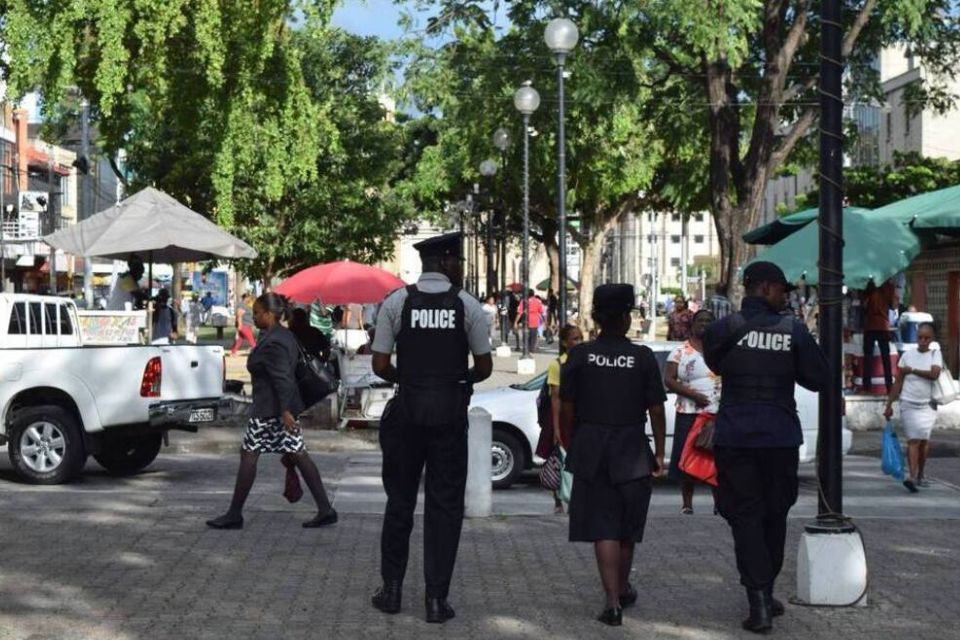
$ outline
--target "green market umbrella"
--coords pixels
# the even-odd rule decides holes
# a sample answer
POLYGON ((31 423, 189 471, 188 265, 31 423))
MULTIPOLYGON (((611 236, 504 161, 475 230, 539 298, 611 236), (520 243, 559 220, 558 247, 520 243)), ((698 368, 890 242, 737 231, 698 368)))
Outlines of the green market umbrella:
POLYGON ((955 235, 960 234, 960 185, 925 193, 898 201, 874 210, 876 215, 886 218, 896 219, 910 224, 913 229, 926 230, 955 235))
MULTIPOLYGON (((817 219, 819 211, 816 207, 791 214, 750 230, 742 236, 743 240, 749 244, 772 245, 795 233, 817 219)), ((844 211, 869 211, 865 208, 848 207, 844 211)))
MULTIPOLYGON (((843 268, 845 285, 853 289, 864 289, 871 280, 878 285, 906 268, 921 250, 921 241, 904 220, 894 217, 877 215, 879 211, 868 211, 847 208, 843 217, 845 246, 843 268)), ((819 273, 819 224, 810 224, 758 254, 753 261, 770 261, 780 266, 789 281, 798 282, 802 279, 808 284, 817 284, 819 273)))
MULTIPOLYGON (((547 278, 538 283, 535 287, 535 289, 540 290, 548 290, 551 286, 550 282, 550 278, 547 278)), ((567 291, 575 291, 579 285, 577 282, 568 276, 567 279, 567 291)))

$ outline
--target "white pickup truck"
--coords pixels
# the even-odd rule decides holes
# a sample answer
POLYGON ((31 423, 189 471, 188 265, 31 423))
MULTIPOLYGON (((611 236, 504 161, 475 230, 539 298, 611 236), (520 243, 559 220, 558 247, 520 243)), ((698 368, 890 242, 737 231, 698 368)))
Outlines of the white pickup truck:
POLYGON ((166 429, 196 430, 199 424, 215 420, 220 409, 224 379, 224 349, 220 346, 172 345, 168 346, 114 345, 83 345, 76 305, 69 299, 23 294, 0 294, 0 444, 6 443, 11 464, 18 475, 30 482, 45 484, 65 483, 81 471, 89 454, 110 472, 118 475, 133 474, 150 464, 159 452, 166 429))

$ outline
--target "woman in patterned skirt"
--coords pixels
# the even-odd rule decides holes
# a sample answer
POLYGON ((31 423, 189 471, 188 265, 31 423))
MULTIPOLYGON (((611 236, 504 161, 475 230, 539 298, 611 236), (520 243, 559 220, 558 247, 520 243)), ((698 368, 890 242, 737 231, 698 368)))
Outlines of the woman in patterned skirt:
POLYGON ((319 471, 306 450, 302 433, 297 417, 304 407, 297 388, 295 372, 299 354, 296 337, 279 322, 287 316, 289 306, 286 298, 274 293, 265 293, 255 300, 252 313, 255 326, 260 330, 259 338, 247 361, 247 368, 251 375, 253 404, 247 430, 243 440, 240 465, 233 496, 229 509, 224 515, 206 522, 209 527, 220 529, 240 529, 243 525, 242 509, 255 480, 259 453, 293 454, 296 464, 317 504, 318 514, 302 526, 310 528, 334 524, 337 520, 337 515, 326 494, 319 471))

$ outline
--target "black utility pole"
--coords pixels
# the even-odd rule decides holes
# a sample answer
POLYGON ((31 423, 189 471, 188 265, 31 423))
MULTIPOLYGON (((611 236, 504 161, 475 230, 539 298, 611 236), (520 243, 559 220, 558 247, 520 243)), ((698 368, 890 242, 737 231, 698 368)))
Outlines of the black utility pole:
POLYGON ((842 114, 843 108, 842 85, 843 62, 842 58, 842 17, 840 0, 824 0, 822 4, 821 26, 820 99, 820 182, 819 243, 820 257, 819 268, 820 304, 819 331, 820 343, 828 361, 828 383, 819 396, 818 472, 821 489, 818 507, 818 524, 824 524, 842 513, 841 405, 842 369, 843 229, 842 210, 843 188, 842 114))

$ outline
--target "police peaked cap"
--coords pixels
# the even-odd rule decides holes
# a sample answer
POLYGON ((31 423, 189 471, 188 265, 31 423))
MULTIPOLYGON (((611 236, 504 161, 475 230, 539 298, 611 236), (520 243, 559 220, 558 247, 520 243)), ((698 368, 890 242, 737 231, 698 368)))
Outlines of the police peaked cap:
POLYGON ((627 312, 635 308, 635 298, 634 287, 629 284, 603 284, 595 288, 593 303, 594 309, 598 311, 627 312))
POLYGON ((440 258, 448 256, 454 257, 459 259, 462 254, 462 233, 458 232, 453 232, 429 238, 413 245, 413 248, 419 252, 421 259, 432 258, 440 258))

